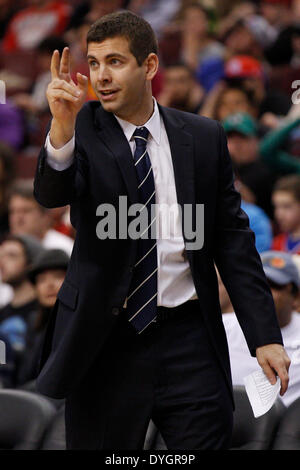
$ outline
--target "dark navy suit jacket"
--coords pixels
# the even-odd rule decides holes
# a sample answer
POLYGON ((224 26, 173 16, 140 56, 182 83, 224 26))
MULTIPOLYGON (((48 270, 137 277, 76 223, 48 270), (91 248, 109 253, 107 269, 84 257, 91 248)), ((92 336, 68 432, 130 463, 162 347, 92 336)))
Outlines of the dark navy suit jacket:
MULTIPOLYGON (((61 288, 47 328, 37 385, 40 392, 55 398, 67 397, 81 380, 99 353, 116 320, 127 294, 136 257, 137 241, 130 239, 112 239, 100 240, 96 234, 96 226, 100 219, 96 214, 97 207, 102 203, 109 203, 115 206, 118 217, 119 196, 128 196, 128 204, 138 202, 137 180, 131 151, 127 140, 118 122, 112 114, 105 111, 98 101, 90 101, 84 105, 77 117, 75 158, 73 164, 66 170, 58 171, 51 168, 46 161, 46 151, 43 147, 39 156, 34 186, 34 194, 40 205, 50 208, 71 204, 71 221, 76 230, 76 238, 65 280, 61 288)), ((248 218, 240 207, 240 196, 234 188, 232 167, 224 131, 217 121, 159 106, 169 140, 174 170, 177 196, 179 205, 191 204, 195 212, 195 204, 204 204, 204 245, 200 250, 187 249, 186 253, 208 333, 220 362, 227 384, 231 389, 231 376, 227 344, 219 302, 215 263, 229 294, 252 355, 258 346, 270 343, 283 343, 276 317, 273 301, 255 245, 254 233, 250 230, 248 218)))

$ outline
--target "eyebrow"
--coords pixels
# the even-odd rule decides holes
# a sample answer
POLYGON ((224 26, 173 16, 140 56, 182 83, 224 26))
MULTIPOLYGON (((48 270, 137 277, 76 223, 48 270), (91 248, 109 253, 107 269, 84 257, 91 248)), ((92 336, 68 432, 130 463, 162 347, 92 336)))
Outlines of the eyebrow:
MULTIPOLYGON (((127 58, 123 55, 119 53, 115 52, 116 53, 111 53, 104 57, 107 59, 114 57, 117 57, 125 59, 127 58)), ((88 54, 87 57, 87 59, 91 59, 98 60, 96 57, 90 54, 88 54)))

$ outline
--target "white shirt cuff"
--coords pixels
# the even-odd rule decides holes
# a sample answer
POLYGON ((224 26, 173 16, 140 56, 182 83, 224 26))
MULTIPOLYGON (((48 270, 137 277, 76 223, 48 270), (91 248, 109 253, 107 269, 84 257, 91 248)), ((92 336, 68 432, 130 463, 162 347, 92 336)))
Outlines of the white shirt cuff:
POLYGON ((74 159, 75 139, 75 135, 62 147, 56 150, 52 145, 50 141, 50 131, 46 138, 45 144, 45 148, 47 151, 47 162, 51 168, 56 169, 54 170, 62 171, 68 168, 72 165, 74 159))

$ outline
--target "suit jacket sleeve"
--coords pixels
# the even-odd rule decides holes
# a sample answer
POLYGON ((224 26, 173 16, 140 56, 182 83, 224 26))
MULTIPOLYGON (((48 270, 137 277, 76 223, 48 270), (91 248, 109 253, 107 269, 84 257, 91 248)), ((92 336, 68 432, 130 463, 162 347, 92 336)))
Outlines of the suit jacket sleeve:
MULTIPOLYGON (((34 194, 37 201, 44 207, 51 208, 64 206, 74 202, 85 193, 87 185, 88 167, 88 160, 76 134, 74 156, 73 163, 64 170, 57 170, 51 167, 47 161, 47 151, 44 145, 39 154, 34 183, 34 194)), ((50 123, 46 132, 48 133, 50 127, 50 123)))
POLYGON ((264 273, 260 257, 255 246, 255 235, 249 227, 249 220, 247 214, 240 208, 241 197, 234 187, 233 174, 231 160, 227 146, 227 139, 222 126, 218 123, 219 129, 220 156, 219 175, 219 192, 217 202, 217 210, 214 246, 214 259, 222 280, 229 295, 235 312, 246 339, 251 355, 255 356, 256 347, 272 343, 283 344, 280 329, 278 325, 277 318, 272 295, 264 273))

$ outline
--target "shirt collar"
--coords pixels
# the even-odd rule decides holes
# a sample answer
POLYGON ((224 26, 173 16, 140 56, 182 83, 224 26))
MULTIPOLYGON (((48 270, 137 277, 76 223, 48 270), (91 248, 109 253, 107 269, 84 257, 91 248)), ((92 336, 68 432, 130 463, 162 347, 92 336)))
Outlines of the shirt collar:
MULTIPOLYGON (((147 122, 142 126, 148 129, 149 133, 158 145, 160 144, 160 132, 161 134, 160 116, 158 106, 156 101, 154 97, 153 98, 154 106, 154 110, 151 116, 147 122)), ((141 126, 136 126, 133 124, 118 117, 118 116, 114 115, 118 121, 123 131, 128 142, 132 139, 133 134, 137 127, 143 127, 141 126)))

